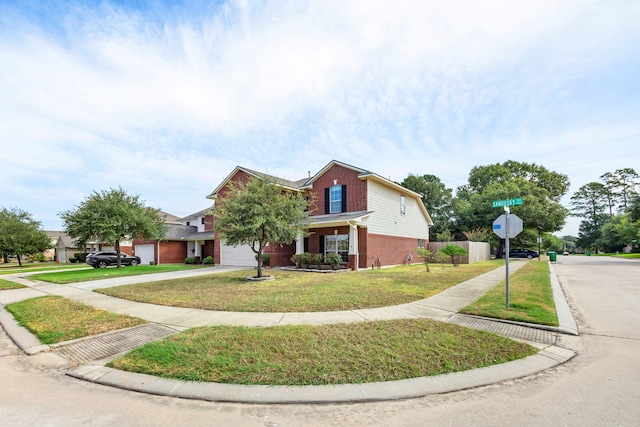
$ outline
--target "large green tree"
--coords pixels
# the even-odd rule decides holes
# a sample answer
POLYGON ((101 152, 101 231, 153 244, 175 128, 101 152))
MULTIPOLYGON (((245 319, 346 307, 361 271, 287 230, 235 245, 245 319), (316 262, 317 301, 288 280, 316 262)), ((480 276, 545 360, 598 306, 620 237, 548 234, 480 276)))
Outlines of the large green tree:
POLYGON ((253 178, 245 182, 230 181, 229 190, 218 196, 213 212, 215 217, 215 229, 226 244, 235 246, 240 245, 249 245, 257 257, 257 277, 262 278, 262 257, 266 243, 281 244, 289 244, 296 240, 299 235, 308 231, 309 219, 306 213, 308 203, 299 192, 286 189, 267 179, 253 178))
POLYGON ((614 216, 613 218, 602 226, 602 241, 606 248, 607 252, 617 251, 628 245, 633 246, 634 240, 637 241, 640 237, 640 224, 631 220, 628 214, 614 216))
MULTIPOLYGON (((600 177, 604 182, 604 186, 608 191, 610 207, 616 202, 620 202, 620 206, 623 210, 627 208, 630 198, 631 198, 638 193, 638 179, 640 179, 640 175, 632 168, 622 168, 624 169, 619 169, 612 173, 605 173, 600 177)), ((610 209, 610 213, 612 216, 612 212, 610 209)))
POLYGON ((440 233, 451 228, 452 220, 452 190, 446 187, 438 177, 429 174, 421 175, 409 174, 400 184, 400 185, 421 195, 423 203, 430 215, 434 224, 430 229, 433 237, 440 233))
POLYGON ((77 238, 79 243, 84 246, 87 241, 95 240, 101 242, 107 242, 114 245, 117 253, 117 268, 121 267, 120 250, 120 241, 126 239, 161 239, 165 237, 167 226, 156 208, 146 207, 139 197, 130 195, 122 188, 99 191, 95 191, 74 209, 60 213, 66 233, 73 238, 77 238))
POLYGON ((572 215, 577 216, 582 218, 579 228, 579 236, 578 245, 585 248, 597 249, 602 246, 601 235, 602 237, 601 228, 611 217, 607 210, 610 198, 610 191, 604 184, 597 182, 590 182, 580 187, 571 198, 572 211, 572 215))
POLYGON ((29 213, 16 208, 8 209, 4 208, 0 210, 0 253, 6 263, 8 255, 16 255, 20 266, 22 266, 21 260, 21 256, 39 253, 43 252, 51 247, 51 240, 44 231, 40 230, 41 224, 33 219, 29 213))
POLYGON ((458 188, 453 204, 456 232, 463 232, 479 228, 490 227, 493 222, 502 212, 498 209, 492 207, 492 201, 515 198, 523 198, 523 205, 511 207, 511 212, 518 215, 523 221, 525 232, 518 238, 514 239, 514 244, 530 246, 529 240, 533 239, 533 244, 539 232, 552 232, 560 230, 564 225, 569 211, 561 205, 560 200, 569 188, 569 180, 567 176, 547 169, 540 165, 510 161, 504 163, 473 167, 469 175, 468 184, 458 188))

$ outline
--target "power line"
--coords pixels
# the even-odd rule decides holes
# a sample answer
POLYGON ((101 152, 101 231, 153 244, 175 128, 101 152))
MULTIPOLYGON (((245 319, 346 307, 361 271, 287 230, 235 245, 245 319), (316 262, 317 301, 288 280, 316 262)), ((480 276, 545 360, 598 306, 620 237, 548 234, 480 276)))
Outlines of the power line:
MULTIPOLYGON (((583 145, 576 147, 567 148, 541 154, 537 154, 532 156, 522 158, 525 159, 544 156, 559 153, 578 149, 582 149, 588 147, 599 145, 606 143, 612 142, 639 137, 640 134, 633 135, 612 139, 598 142, 590 144, 583 145)), ((603 160, 608 160, 606 159, 600 159, 603 160)))
MULTIPOLYGON (((522 160, 554 154, 569 151, 576 150, 603 144, 633 138, 640 137, 640 133, 631 135, 612 139, 610 139, 601 141, 589 144, 572 147, 554 151, 545 153, 538 154, 521 158, 522 160)), ((638 153, 632 154, 608 158, 602 158, 588 162, 578 163, 560 167, 567 167, 590 163, 607 160, 638 155, 638 153)), ((461 169, 459 170, 439 173, 438 176, 458 173, 463 172, 467 172, 471 169, 461 169)))

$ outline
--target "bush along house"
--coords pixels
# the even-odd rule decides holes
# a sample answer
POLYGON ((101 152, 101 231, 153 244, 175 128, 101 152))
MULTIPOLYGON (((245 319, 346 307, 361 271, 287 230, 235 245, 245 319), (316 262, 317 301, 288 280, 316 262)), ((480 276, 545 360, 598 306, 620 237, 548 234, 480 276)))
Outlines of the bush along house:
MULTIPOLYGON (((342 258, 343 266, 353 269, 358 269, 403 264, 416 257, 416 248, 427 248, 430 227, 433 223, 418 194, 372 172, 334 160, 314 175, 297 181, 291 181, 271 176, 242 167, 236 167, 208 197, 213 200, 224 195, 231 181, 245 181, 250 178, 269 179, 285 188, 301 192, 312 201, 309 207, 310 226, 308 236, 300 236, 297 241, 289 245, 279 245, 269 244, 265 249, 265 253, 270 255, 270 266, 292 266, 291 256, 304 253, 319 254, 325 259, 328 254, 337 254, 342 258)), ((255 266, 255 254, 249 246, 226 246, 216 234, 214 241, 215 264, 243 266, 255 266)))

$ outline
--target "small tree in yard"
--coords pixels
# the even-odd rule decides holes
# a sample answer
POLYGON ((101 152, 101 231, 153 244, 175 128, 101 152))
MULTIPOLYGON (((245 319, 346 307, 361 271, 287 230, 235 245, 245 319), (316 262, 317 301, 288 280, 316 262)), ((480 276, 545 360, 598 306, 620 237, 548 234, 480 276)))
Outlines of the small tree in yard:
POLYGON ((8 262, 8 255, 17 255, 19 266, 22 266, 21 259, 21 255, 29 255, 43 252, 51 247, 51 240, 44 231, 40 230, 40 223, 34 220, 29 213, 16 208, 10 209, 0 209, 0 255, 4 257, 4 262, 8 262))
POLYGON ((432 252, 426 249, 422 248, 417 248, 416 253, 417 251, 417 256, 422 259, 426 267, 426 272, 430 272, 429 264, 429 260, 432 254, 432 252))
POLYGON ((309 221, 306 211, 308 203, 301 194, 284 188, 267 179, 252 178, 245 183, 231 181, 229 185, 229 191, 224 193, 216 202, 213 212, 215 216, 215 228, 227 245, 249 245, 257 257, 257 277, 262 278, 262 260, 263 251, 267 243, 280 244, 290 244, 301 234, 307 230, 309 221))
POLYGON ((156 209, 144 206, 144 202, 140 201, 138 196, 129 196, 123 188, 107 191, 95 192, 74 209, 60 213, 66 233, 73 238, 77 238, 80 245, 84 245, 87 241, 94 240, 113 244, 117 254, 117 267, 121 268, 120 249, 120 240, 137 238, 148 239, 163 239, 168 228, 156 209))
POLYGON ((459 246, 454 244, 449 244, 439 251, 446 255, 451 257, 452 264, 455 266, 459 266, 459 257, 469 254, 465 249, 459 246))
POLYGON ((449 260, 449 256, 441 252, 437 252, 437 253, 433 255, 433 262, 441 263, 440 264, 442 269, 444 269, 444 264, 449 260))

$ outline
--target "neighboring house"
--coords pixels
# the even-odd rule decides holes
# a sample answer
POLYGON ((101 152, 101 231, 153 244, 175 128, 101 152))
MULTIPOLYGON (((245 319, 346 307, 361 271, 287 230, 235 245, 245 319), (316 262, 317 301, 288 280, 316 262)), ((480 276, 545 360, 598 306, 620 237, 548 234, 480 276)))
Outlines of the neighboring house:
MULTIPOLYGON (((327 254, 334 253, 341 255, 344 263, 352 269, 402 264, 409 260, 409 256, 416 258, 416 248, 427 248, 430 227, 433 223, 418 194, 372 172, 334 160, 313 176, 297 181, 291 181, 271 176, 242 167, 236 167, 207 198, 215 199, 224 197, 230 182, 245 181, 251 178, 270 179, 285 188, 300 192, 314 202, 309 208, 310 224, 309 235, 289 245, 268 245, 264 252, 270 255, 272 267, 292 265, 290 259, 293 254, 306 252, 327 254)), ((217 264, 250 266, 255 264, 255 253, 247 246, 228 246, 215 237, 215 258, 217 264)))
POLYGON ((69 258, 74 257, 74 253, 78 251, 75 240, 70 238, 66 233, 59 231, 45 231, 45 232, 51 240, 52 248, 44 252, 44 256, 46 261, 68 262, 69 258))
MULTIPOLYGON (((50 261, 54 261, 64 263, 69 262, 69 259, 75 257, 75 253, 83 251, 87 253, 108 250, 114 250, 113 244, 102 243, 93 241, 87 243, 84 248, 78 248, 77 239, 73 239, 69 235, 62 231, 45 231, 51 240, 53 248, 44 252, 45 260, 50 261)), ((124 240, 120 242, 120 251, 132 255, 132 242, 129 240, 124 240)))
POLYGON ((214 235, 212 231, 212 217, 206 214, 212 209, 208 208, 183 218, 161 212, 168 228, 165 238, 161 240, 148 240, 134 239, 133 244, 133 253, 140 257, 142 264, 157 263, 155 264, 184 263, 186 258, 193 257, 199 264, 205 257, 214 255, 214 235))

